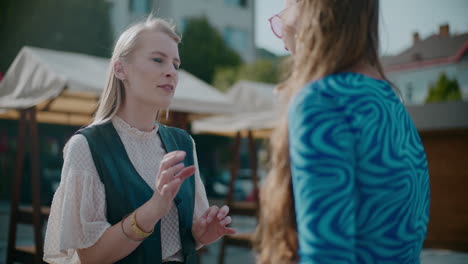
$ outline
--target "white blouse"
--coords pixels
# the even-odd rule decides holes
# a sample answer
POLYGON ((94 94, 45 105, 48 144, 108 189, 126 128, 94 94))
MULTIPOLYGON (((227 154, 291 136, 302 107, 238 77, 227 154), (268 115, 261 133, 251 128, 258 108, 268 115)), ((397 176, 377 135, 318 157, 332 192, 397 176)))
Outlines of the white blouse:
MULTIPOLYGON (((64 160, 60 184, 54 196, 46 232, 44 248, 44 261, 51 263, 80 263, 76 250, 80 248, 87 248, 95 244, 108 227, 112 226, 106 221, 106 203, 104 186, 100 179, 91 155, 88 143, 84 135, 73 135, 64 148, 64 160)), ((115 116, 112 122, 122 141, 130 160, 139 174, 153 190, 158 172, 160 162, 166 153, 157 132, 158 127, 149 132, 144 132, 132 127, 119 117, 115 116)), ((183 261, 179 231, 177 209, 174 202, 170 211, 161 221, 162 256, 164 261, 183 261)), ((194 142, 194 163, 197 168, 195 175, 195 203, 193 221, 201 216, 209 207, 204 186, 200 177, 196 152, 194 142)))

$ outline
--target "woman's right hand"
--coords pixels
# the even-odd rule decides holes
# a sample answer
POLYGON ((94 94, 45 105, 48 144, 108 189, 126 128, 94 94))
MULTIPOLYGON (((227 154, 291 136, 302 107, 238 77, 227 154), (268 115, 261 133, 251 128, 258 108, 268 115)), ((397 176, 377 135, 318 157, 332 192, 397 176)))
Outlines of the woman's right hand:
POLYGON ((152 198, 160 216, 163 217, 169 212, 173 200, 178 192, 183 181, 194 174, 196 170, 195 166, 184 167, 183 161, 186 155, 185 151, 173 151, 165 155, 161 161, 159 171, 156 179, 155 190, 152 198))

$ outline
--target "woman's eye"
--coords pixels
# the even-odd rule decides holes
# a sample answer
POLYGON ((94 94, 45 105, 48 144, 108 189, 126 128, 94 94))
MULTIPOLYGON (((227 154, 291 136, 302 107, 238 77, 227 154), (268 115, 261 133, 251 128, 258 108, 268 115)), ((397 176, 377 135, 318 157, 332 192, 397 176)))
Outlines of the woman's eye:
POLYGON ((163 61, 162 59, 158 58, 154 58, 153 61, 160 63, 164 62, 163 61))
POLYGON ((177 70, 179 70, 180 66, 178 64, 174 64, 174 68, 177 70))

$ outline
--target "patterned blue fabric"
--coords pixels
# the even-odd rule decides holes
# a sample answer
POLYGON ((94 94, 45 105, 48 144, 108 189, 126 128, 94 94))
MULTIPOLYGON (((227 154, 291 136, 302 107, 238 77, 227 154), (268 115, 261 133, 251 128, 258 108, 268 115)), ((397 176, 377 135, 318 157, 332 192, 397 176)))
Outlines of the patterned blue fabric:
POLYGON ((425 152, 416 128, 402 103, 387 82, 355 73, 341 73, 328 76, 304 87, 291 102, 289 113, 289 142, 299 246, 300 263, 360 263, 419 263, 420 253, 426 234, 429 214, 429 175, 425 152))

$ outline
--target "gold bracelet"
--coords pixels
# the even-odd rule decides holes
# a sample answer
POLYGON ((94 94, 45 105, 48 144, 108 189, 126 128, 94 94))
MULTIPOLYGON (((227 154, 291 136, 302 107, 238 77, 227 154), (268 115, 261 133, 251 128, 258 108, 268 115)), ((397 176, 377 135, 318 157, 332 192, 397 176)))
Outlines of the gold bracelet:
POLYGON ((144 239, 138 240, 134 239, 127 234, 124 229, 124 223, 125 219, 130 215, 128 214, 124 216, 121 221, 121 229, 122 233, 126 236, 126 238, 132 241, 132 242, 136 242, 139 243, 143 241, 144 241, 144 239))
POLYGON ((144 232, 138 225, 136 221, 136 210, 130 215, 131 219, 131 225, 132 229, 136 235, 140 238, 144 239, 151 235, 153 233, 154 229, 149 232, 144 232))

